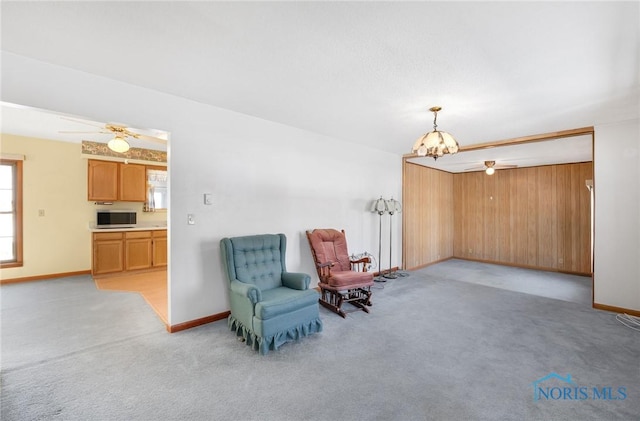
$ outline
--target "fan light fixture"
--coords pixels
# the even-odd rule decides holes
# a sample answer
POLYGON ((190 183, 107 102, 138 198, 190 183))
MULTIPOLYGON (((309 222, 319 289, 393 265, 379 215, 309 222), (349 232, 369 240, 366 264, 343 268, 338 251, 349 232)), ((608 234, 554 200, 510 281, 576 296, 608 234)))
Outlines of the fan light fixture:
POLYGON ((125 140, 125 138, 119 135, 117 135, 107 143, 108 148, 118 153, 123 153, 129 151, 130 147, 129 143, 125 140))
POLYGON ((491 175, 495 173, 495 169, 493 168, 495 164, 495 161, 485 161, 485 166, 487 167, 485 171, 487 175, 491 175))
POLYGON ((416 141, 411 152, 417 153, 417 155, 422 157, 426 156, 433 157, 434 160, 446 154, 454 154, 458 152, 459 146, 456 140, 449 133, 437 130, 437 126, 436 122, 437 118, 437 114, 442 108, 438 106, 435 106, 429 109, 434 113, 433 131, 425 134, 416 141))

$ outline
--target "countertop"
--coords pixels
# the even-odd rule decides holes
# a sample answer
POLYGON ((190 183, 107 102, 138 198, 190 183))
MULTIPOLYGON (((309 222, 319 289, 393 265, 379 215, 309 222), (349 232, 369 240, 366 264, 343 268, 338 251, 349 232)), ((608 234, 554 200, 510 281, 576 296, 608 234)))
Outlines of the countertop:
POLYGON ((93 232, 108 232, 139 231, 162 230, 166 230, 167 226, 166 222, 149 222, 143 223, 136 224, 131 228, 96 228, 95 223, 89 223, 89 230, 93 232))

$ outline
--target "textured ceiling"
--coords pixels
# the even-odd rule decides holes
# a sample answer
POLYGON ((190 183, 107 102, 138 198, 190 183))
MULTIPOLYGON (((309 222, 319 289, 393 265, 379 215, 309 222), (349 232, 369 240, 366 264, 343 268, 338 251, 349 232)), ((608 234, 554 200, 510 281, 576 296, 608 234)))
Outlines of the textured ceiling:
POLYGON ((417 137, 431 129, 433 117, 428 108, 436 104, 444 108, 438 116, 438 127, 453 134, 462 146, 619 121, 639 117, 640 2, 168 2, 2 2, 2 50, 149 88, 398 154, 407 154, 417 137))

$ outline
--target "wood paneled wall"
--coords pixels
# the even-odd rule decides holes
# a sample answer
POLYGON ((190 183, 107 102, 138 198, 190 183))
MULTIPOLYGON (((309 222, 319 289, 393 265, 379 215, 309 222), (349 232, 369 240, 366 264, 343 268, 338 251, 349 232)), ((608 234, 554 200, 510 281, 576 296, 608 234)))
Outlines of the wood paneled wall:
POLYGON ((556 165, 496 171, 494 175, 488 176, 483 172, 453 174, 454 206, 454 257, 467 258, 521 266, 555 270, 584 274, 591 274, 590 194, 584 182, 593 178, 593 164, 585 163, 556 165))
POLYGON ((591 255, 590 194, 584 182, 593 178, 593 163, 564 164, 496 171, 494 175, 488 176, 483 172, 453 174, 405 162, 403 186, 403 268, 413 269, 452 257, 472 259, 518 266, 585 274, 591 274, 591 255))
POLYGON ((421 267, 437 261, 453 257, 454 231, 454 218, 453 214, 454 202, 454 181, 453 174, 406 162, 404 163, 403 196, 403 267, 409 269, 421 267))

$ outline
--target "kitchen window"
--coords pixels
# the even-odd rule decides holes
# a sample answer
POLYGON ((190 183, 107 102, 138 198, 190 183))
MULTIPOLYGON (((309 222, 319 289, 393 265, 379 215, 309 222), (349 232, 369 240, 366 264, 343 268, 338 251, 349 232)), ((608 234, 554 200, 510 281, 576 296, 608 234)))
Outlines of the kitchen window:
POLYGON ((19 267, 23 265, 22 258, 22 168, 23 160, 5 159, 0 159, 0 267, 4 268, 13 267, 19 267))
POLYGON ((167 185, 167 180, 168 174, 166 168, 158 167, 147 167, 147 199, 143 210, 147 212, 153 212, 157 210, 166 210, 168 206, 167 185))

